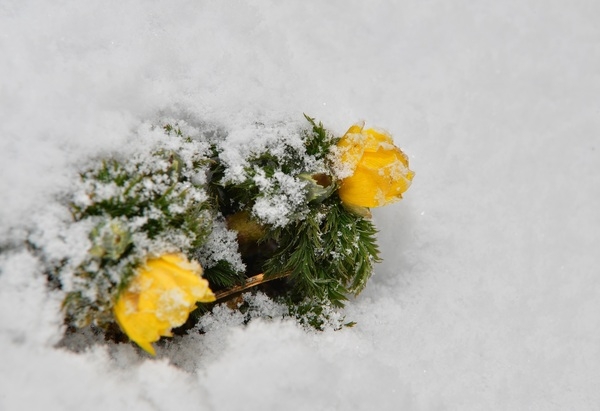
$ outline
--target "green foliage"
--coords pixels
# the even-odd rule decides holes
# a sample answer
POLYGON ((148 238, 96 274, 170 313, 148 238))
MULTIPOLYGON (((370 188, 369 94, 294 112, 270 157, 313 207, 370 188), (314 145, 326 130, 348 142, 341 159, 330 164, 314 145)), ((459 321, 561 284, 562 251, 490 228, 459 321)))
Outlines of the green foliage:
POLYGON ((275 253, 265 264, 265 274, 268 278, 282 272, 290 272, 290 280, 294 294, 318 301, 330 301, 334 306, 342 307, 349 293, 357 294, 363 289, 372 273, 373 263, 380 261, 378 248, 376 242, 376 230, 371 221, 346 211, 337 197, 333 196, 316 208, 303 220, 271 233, 280 246, 275 253))
POLYGON ((308 204, 313 193, 309 182, 303 175, 327 172, 327 157, 335 138, 325 130, 321 123, 317 124, 310 117, 305 116, 313 127, 299 132, 298 136, 282 135, 276 143, 277 155, 273 154, 272 145, 253 147, 244 167, 244 179, 240 181, 232 181, 225 177, 226 166, 218 160, 219 148, 214 145, 214 157, 216 161, 211 164, 209 190, 212 197, 216 198, 220 209, 225 216, 241 210, 253 210, 255 217, 264 223, 273 224, 268 218, 260 215, 260 208, 254 208, 257 201, 261 201, 261 206, 275 204, 287 207, 287 214, 281 219, 285 223, 302 219, 309 209, 308 204), (298 201, 295 197, 296 192, 301 192, 309 201, 298 201), (300 148, 294 138, 300 138, 303 144, 300 148))
MULTIPOLYGON (((255 247, 249 247, 245 244, 247 263, 261 262, 266 278, 274 278, 288 272, 289 297, 296 302, 313 307, 309 311, 314 314, 324 302, 341 308, 349 294, 358 294, 364 287, 373 270, 373 264, 379 260, 379 253, 376 242, 376 230, 371 221, 345 209, 335 191, 336 185, 328 158, 332 147, 337 141, 322 125, 306 115, 310 127, 298 133, 303 144, 298 144, 287 136, 282 136, 277 143, 277 157, 266 147, 257 147, 246 160, 245 179, 234 182, 224 179, 226 168, 217 161, 211 168, 212 177, 211 192, 217 197, 225 215, 246 211, 258 223, 265 227, 264 234, 255 247), (260 208, 274 204, 288 209, 275 221, 263 216, 260 208), (302 193, 304 198, 301 202, 286 201, 284 183, 289 185, 290 178, 296 183, 295 190, 302 193), (289 179, 284 181, 282 174, 289 179)), ((241 232, 241 238, 247 238, 249 233, 241 232)))
MULTIPOLYGON (((305 115, 309 125, 304 129, 268 136, 249 148, 240 173, 233 174, 221 157, 224 142, 216 134, 200 142, 189 137, 176 125, 164 124, 165 143, 163 147, 125 159, 109 158, 83 172, 71 205, 74 224, 81 224, 89 233, 90 247, 86 258, 74 264, 64 260, 53 272, 52 278, 65 287, 66 295, 63 304, 69 324, 80 327, 91 323, 103 326, 114 322, 111 310, 119 294, 129 283, 137 268, 148 256, 170 252, 182 252, 202 261, 205 276, 214 291, 244 284, 246 277, 263 272, 266 280, 287 277, 258 287, 288 305, 290 316, 313 328, 352 326, 338 312, 350 295, 361 293, 373 271, 373 264, 380 261, 375 228, 366 211, 362 216, 343 205, 337 194, 338 185, 331 161, 331 149, 339 140, 313 119, 305 115), (245 273, 238 249, 246 266, 245 273), (194 178, 203 173, 207 178, 194 178)), ((190 318, 196 319, 212 306, 201 306, 190 318)))
POLYGON ((296 319, 301 325, 317 330, 322 331, 328 328, 338 330, 344 327, 351 327, 356 324, 353 322, 345 322, 346 317, 342 315, 337 308, 332 306, 331 302, 327 300, 318 300, 307 298, 300 300, 288 296, 283 299, 288 308, 288 315, 296 319))
POLYGON ((244 282, 245 276, 243 272, 240 272, 234 269, 228 261, 220 260, 217 264, 204 270, 203 276, 208 280, 212 289, 226 288, 241 284, 244 282))
POLYGON ((313 129, 305 131, 305 139, 306 153, 311 156, 314 156, 319 159, 323 159, 328 156, 331 146, 337 143, 340 138, 336 138, 326 130, 321 122, 317 124, 314 119, 304 114, 304 116, 311 125, 313 129))
MULTIPOLYGON (((199 171, 196 167, 186 167, 185 164, 206 164, 208 160, 199 154, 183 159, 178 151, 161 149, 146 153, 142 153, 126 160, 105 159, 97 166, 82 173, 78 192, 74 196, 71 209, 75 224, 94 223, 89 235, 91 247, 87 258, 74 268, 70 288, 63 303, 69 322, 81 327, 91 322, 102 325, 112 321, 111 308, 117 296, 134 275, 135 269, 149 255, 170 252, 190 253, 203 244, 211 231, 214 212, 203 188, 193 184, 191 176, 199 171)), ((190 140, 182 137, 181 130, 165 125, 166 138, 175 138, 182 152, 189 152, 190 140)))

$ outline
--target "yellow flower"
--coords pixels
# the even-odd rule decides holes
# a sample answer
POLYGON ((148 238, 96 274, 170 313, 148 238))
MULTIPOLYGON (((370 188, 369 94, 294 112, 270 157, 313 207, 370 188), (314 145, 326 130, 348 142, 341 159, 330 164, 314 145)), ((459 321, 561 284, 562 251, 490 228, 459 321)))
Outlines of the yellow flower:
POLYGON ((155 351, 151 343, 159 340, 160 336, 171 336, 171 329, 182 325, 186 322, 189 315, 196 307, 196 302, 211 302, 215 300, 215 296, 209 287, 208 281, 202 278, 202 267, 195 261, 190 261, 182 254, 166 254, 156 258, 149 259, 143 266, 138 267, 135 277, 126 289, 120 295, 113 309, 115 317, 121 328, 129 337, 133 341, 150 354, 155 355, 155 351))
POLYGON ((408 158, 399 148, 394 145, 392 137, 387 133, 371 129, 363 129, 365 125, 353 125, 340 140, 337 145, 339 151, 342 168, 340 172, 341 182, 338 193, 342 201, 348 205, 362 207, 379 207, 401 199, 403 194, 409 187, 415 173, 408 169, 408 158))

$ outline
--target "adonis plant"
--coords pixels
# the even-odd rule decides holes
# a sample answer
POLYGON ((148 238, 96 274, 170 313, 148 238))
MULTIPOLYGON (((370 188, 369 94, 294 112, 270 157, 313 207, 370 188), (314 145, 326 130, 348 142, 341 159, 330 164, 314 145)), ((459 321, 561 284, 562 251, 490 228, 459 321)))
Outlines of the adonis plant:
POLYGON ((386 132, 354 124, 342 137, 337 137, 307 116, 307 126, 293 132, 255 126, 256 137, 234 147, 222 132, 202 132, 182 121, 169 121, 153 129, 161 135, 160 143, 132 156, 104 158, 82 173, 70 197, 69 208, 73 216, 72 227, 85 235, 85 252, 49 262, 48 272, 53 283, 63 290, 65 320, 72 329, 88 326, 118 329, 147 352, 154 355, 153 343, 210 310, 214 304, 236 298, 233 306, 243 309, 243 293, 257 288, 289 307, 289 315, 318 328, 322 325, 323 307, 343 307, 345 299, 363 290, 379 257, 375 228, 369 209, 398 201, 410 185, 414 174, 408 167, 408 159, 386 132))

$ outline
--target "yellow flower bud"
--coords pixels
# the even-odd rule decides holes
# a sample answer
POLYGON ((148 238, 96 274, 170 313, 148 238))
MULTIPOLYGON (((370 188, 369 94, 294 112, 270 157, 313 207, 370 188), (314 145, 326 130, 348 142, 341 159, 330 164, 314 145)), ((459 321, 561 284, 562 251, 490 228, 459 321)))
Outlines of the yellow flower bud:
POLYGON ((166 254, 156 258, 150 259, 136 270, 136 275, 129 285, 120 295, 113 309, 114 315, 121 328, 129 337, 133 341, 150 354, 155 356, 155 351, 151 343, 159 340, 161 336, 171 336, 171 329, 182 325, 186 322, 189 315, 196 307, 196 302, 210 302, 215 301, 215 296, 209 287, 208 281, 202 278, 202 267, 195 261, 190 261, 182 254, 166 254))
POLYGON ((379 207, 400 200, 403 194, 409 187, 415 173, 408 168, 408 158, 399 148, 394 145, 392 137, 387 133, 372 129, 364 129, 364 125, 353 125, 346 133, 337 144, 341 162, 341 182, 338 194, 343 202, 350 205, 362 207, 379 207))

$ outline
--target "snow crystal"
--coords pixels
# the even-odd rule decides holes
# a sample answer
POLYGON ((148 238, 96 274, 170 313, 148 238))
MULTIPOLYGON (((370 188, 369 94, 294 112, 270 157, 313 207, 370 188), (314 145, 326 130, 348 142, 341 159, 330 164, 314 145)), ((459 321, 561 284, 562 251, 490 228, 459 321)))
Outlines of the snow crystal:
POLYGON ((256 201, 253 207, 253 214, 259 219, 267 224, 271 224, 275 227, 284 226, 288 224, 290 220, 289 216, 293 209, 290 206, 289 198, 282 194, 280 195, 272 195, 268 197, 259 197, 256 201))
POLYGON ((334 175, 340 180, 349 177, 353 175, 357 165, 351 162, 346 162, 342 161, 342 156, 345 151, 336 146, 332 146, 328 159, 330 161, 334 175))
POLYGON ((198 258, 204 268, 209 268, 213 267, 220 261, 226 261, 236 271, 245 271, 245 267, 237 248, 237 233, 227 228, 224 218, 221 216, 214 220, 212 230, 203 246, 198 251, 198 258))
POLYGON ((285 226, 293 217, 300 218, 308 211, 306 204, 306 186, 307 182, 279 171, 275 172, 271 178, 267 178, 262 170, 258 169, 254 180, 261 191, 252 209, 253 214, 264 223, 271 224, 275 227, 285 226))
POLYGON ((38 212, 34 217, 37 225, 31 229, 27 240, 37 249, 43 252, 43 257, 49 265, 61 264, 65 263, 70 267, 75 267, 85 260, 91 245, 89 238, 89 234, 93 227, 97 224, 97 220, 92 219, 73 224, 71 215, 63 204, 52 203, 38 212))

